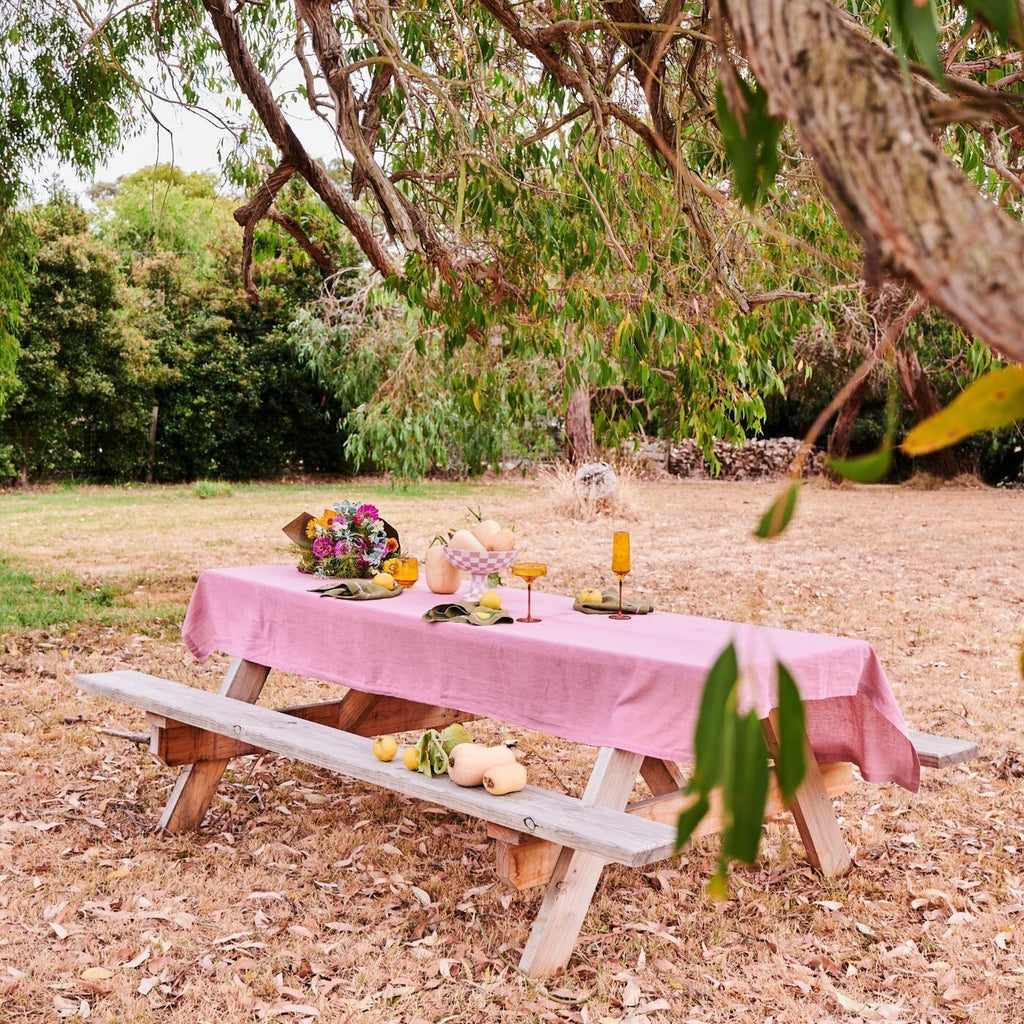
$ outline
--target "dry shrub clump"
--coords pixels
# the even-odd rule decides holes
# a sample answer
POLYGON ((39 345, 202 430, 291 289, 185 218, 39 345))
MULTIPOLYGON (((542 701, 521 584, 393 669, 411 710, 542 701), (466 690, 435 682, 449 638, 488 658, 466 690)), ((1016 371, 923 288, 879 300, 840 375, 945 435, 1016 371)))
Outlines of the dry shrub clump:
POLYGON ((537 474, 538 481, 547 493, 547 500, 552 511, 576 522, 591 523, 602 517, 618 517, 628 518, 635 512, 634 485, 642 479, 643 468, 629 461, 622 461, 613 467, 617 484, 615 492, 607 497, 592 497, 586 488, 581 488, 577 479, 576 470, 564 463, 556 463, 542 467, 537 474))
MULTIPOLYGON (((1024 622, 1022 492, 806 485, 791 529, 775 543, 757 542, 751 530, 776 493, 772 484, 625 480, 629 502, 579 520, 558 506, 551 479, 389 489, 372 480, 233 489, 204 498, 178 488, 90 489, 0 495, 2 559, 53 587, 58 564, 88 587, 117 593, 119 615, 66 626, 5 628, 0 644, 0 1021, 75 1021, 474 1022, 853 1024, 863 1022, 1007 1024, 1024 1018, 1024 736, 1019 661, 1024 622), (703 889, 716 857, 714 840, 703 840, 678 858, 642 870, 608 867, 565 973, 542 982, 523 978, 515 968, 541 893, 508 891, 495 879, 492 845, 480 823, 279 758, 250 756, 233 761, 200 833, 164 836, 154 829, 176 775, 148 754, 143 715, 75 691, 73 674, 128 666, 211 689, 219 685, 227 658, 195 664, 177 632, 194 580, 206 566, 293 560, 279 529, 302 509, 314 512, 344 496, 372 500, 401 531, 404 548, 421 553, 437 531, 470 523, 470 507, 516 527, 521 552, 551 567, 539 587, 562 593, 609 580, 610 532, 625 527, 634 537, 630 587, 659 610, 861 636, 873 642, 911 727, 977 740, 981 756, 951 769, 925 771, 920 793, 859 782, 835 804, 855 865, 846 879, 822 880, 808 868, 791 821, 769 824, 758 863, 734 871, 728 900, 713 904, 703 889)), ((472 726, 484 741, 515 740, 535 782, 579 793, 591 752, 494 721, 472 726)), ((274 673, 263 700, 280 705, 326 699, 336 687, 274 673)))

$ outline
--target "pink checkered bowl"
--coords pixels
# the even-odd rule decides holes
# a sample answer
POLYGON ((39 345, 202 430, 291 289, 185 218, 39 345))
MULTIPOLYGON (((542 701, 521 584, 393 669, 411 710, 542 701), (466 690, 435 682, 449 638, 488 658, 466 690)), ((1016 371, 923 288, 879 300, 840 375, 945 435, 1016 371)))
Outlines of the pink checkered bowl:
POLYGON ((443 549, 452 565, 471 574, 471 578, 461 595, 467 600, 476 602, 487 589, 487 578, 489 574, 502 571, 508 568, 516 558, 518 550, 500 551, 474 551, 452 548, 447 546, 443 549))

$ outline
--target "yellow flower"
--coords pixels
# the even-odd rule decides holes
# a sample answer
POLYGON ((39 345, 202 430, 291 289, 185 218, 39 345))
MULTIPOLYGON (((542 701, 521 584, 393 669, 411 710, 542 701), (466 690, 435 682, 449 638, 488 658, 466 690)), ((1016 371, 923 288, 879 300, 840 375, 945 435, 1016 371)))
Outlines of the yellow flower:
POLYGON ((329 529, 331 523, 337 514, 334 509, 325 509, 321 516, 310 520, 306 526, 306 536, 312 539, 317 535, 317 529, 319 528, 325 531, 329 529))

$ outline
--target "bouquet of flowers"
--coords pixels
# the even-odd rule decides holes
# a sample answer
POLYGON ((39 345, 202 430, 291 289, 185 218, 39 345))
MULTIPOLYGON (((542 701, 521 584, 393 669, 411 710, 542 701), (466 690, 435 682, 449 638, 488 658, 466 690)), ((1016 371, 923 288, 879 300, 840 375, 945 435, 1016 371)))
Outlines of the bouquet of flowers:
POLYGON ((369 504, 357 504, 348 500, 337 503, 317 517, 305 513, 284 528, 285 532, 300 548, 299 570, 323 577, 356 578, 371 578, 390 560, 400 555, 398 535, 380 516, 377 508, 369 504))

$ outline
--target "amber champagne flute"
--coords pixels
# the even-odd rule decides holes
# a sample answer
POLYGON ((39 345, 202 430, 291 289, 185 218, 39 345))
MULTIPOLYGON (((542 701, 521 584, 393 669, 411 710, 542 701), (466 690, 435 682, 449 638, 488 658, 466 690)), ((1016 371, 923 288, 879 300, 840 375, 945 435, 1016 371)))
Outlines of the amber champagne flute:
POLYGON ((541 619, 532 616, 532 584, 536 579, 546 575, 547 569, 546 564, 537 562, 517 562, 512 564, 511 569, 512 574, 525 581, 527 585, 528 599, 527 616, 519 618, 515 621, 530 623, 543 621, 541 619))
POLYGON ((623 620, 631 618, 622 612, 622 601, 623 579, 631 571, 630 546, 630 536, 628 532, 615 532, 613 536, 611 569, 618 578, 618 612, 610 615, 611 619, 623 620))

